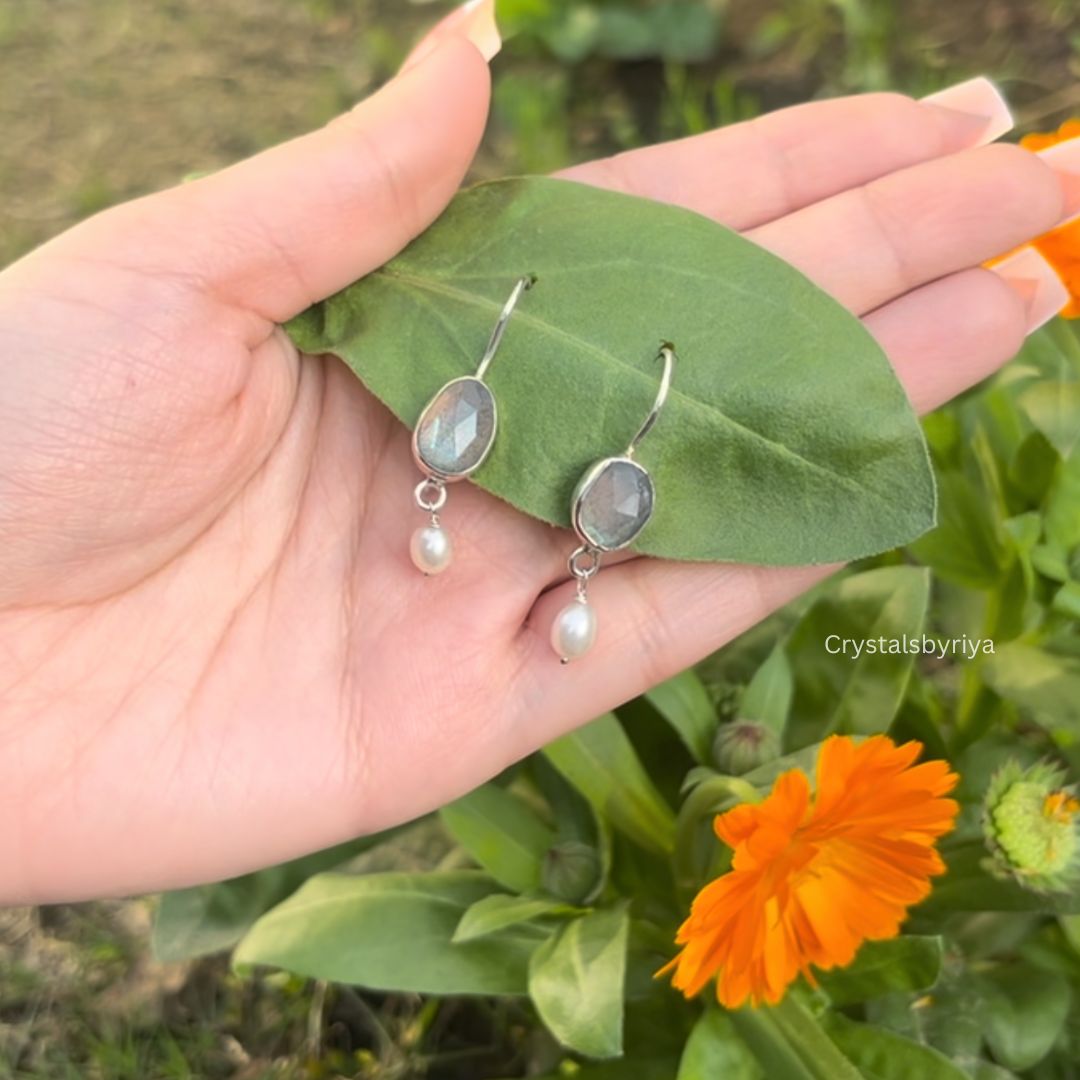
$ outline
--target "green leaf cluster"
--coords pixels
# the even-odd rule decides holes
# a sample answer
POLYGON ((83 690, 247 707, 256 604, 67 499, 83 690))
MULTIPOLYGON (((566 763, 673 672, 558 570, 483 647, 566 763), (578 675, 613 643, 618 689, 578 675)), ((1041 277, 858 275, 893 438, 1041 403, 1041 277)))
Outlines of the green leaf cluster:
POLYGON ((654 58, 677 62, 697 62, 709 58, 715 49, 721 32, 723 5, 713 0, 566 0, 499 0, 498 9, 500 24, 507 35, 520 35, 538 42, 563 63, 576 63, 593 55, 619 60, 638 60, 654 58))
POLYGON ((1076 783, 1080 754, 1080 636, 1073 596, 1080 587, 1080 448, 1080 344, 1071 329, 1056 325, 1036 338, 1016 366, 926 424, 943 498, 940 525, 910 547, 852 566, 703 663, 570 735, 427 819, 400 831, 211 888, 166 896, 158 912, 158 948, 170 958, 233 947, 234 964, 267 966, 383 992, 514 997, 532 1011, 539 1065, 551 1079, 733 1080, 1068 1080, 1080 1055, 1080 896, 1070 891, 1037 891, 995 872, 983 826, 983 799, 1004 765, 1050 761, 1063 783, 1076 783), (959 828, 940 845, 948 870, 896 939, 865 944, 849 967, 820 973, 816 986, 798 983, 778 1007, 725 1012, 709 997, 688 1003, 653 975, 674 954, 673 937, 697 889, 727 868, 729 854, 712 833, 712 816, 740 802, 759 799, 788 767, 813 772, 820 742, 836 733, 859 737, 879 732, 924 743, 927 755, 946 758, 961 775, 959 828), (768 733, 763 758, 737 774, 717 758, 733 725, 768 733), (832 640, 887 644, 855 655, 832 640), (974 651, 962 642, 993 642, 974 651))

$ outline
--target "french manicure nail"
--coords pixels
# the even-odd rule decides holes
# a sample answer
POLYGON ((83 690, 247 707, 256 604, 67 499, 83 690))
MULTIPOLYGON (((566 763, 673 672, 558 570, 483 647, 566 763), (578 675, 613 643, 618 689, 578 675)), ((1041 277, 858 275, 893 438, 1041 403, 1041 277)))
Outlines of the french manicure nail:
POLYGON ((1070 217, 1080 213, 1080 137, 1066 141, 1038 152, 1040 158, 1054 169, 1061 181, 1065 194, 1066 205, 1064 217, 1070 217))
POLYGON ((992 270, 1006 281, 1024 300, 1027 309, 1029 334, 1042 327, 1062 311, 1070 303, 1070 293, 1052 266, 1038 251, 1031 247, 1024 247, 992 266, 992 270))
POLYGON ((413 66, 422 60, 444 41, 453 36, 469 39, 489 63, 501 50, 502 42, 496 22, 495 0, 468 0, 446 16, 429 31, 407 57, 402 66, 403 71, 413 66))
POLYGON ((922 103, 957 114, 962 114, 982 122, 982 127, 971 145, 981 145, 993 142, 1011 130, 1015 123, 1010 109, 1000 89, 988 78, 980 76, 947 88, 922 99, 922 103))

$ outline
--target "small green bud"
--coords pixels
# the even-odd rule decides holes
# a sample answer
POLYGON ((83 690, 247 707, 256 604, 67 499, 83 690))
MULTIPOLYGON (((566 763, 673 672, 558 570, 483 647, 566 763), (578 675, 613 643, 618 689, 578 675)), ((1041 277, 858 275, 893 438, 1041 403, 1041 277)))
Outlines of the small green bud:
POLYGON ((991 868, 1000 876, 1012 878, 1029 890, 1041 893, 1063 892, 1071 889, 1080 877, 1080 801, 1065 784, 1065 772, 1053 764, 1041 763, 1025 770, 1016 761, 1009 761, 993 776, 984 802, 983 831, 991 856, 991 868))
POLYGON ((771 728, 751 720, 737 719, 721 725, 714 739, 712 751, 714 763, 721 772, 734 776, 742 775, 776 758, 780 753, 780 743, 776 732, 771 728))
POLYGON ((602 873, 601 861, 598 852, 588 845, 577 841, 563 841, 552 846, 545 854, 542 867, 542 884, 545 891, 552 896, 568 903, 578 904, 592 899, 600 884, 602 873))

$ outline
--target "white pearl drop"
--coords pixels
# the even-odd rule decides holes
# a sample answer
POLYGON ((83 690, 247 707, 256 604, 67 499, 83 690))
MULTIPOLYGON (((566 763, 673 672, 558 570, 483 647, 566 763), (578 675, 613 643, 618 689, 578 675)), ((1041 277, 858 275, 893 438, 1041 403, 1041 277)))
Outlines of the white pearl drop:
POLYGON ((413 534, 410 543, 410 555, 415 566, 426 575, 439 574, 449 566, 452 558, 452 545, 449 535, 439 526, 430 525, 418 528, 413 534))
POLYGON ((550 641, 553 649, 563 662, 566 663, 584 656, 592 647, 595 641, 597 632, 597 618, 594 610, 587 602, 575 600, 562 609, 552 624, 550 641))

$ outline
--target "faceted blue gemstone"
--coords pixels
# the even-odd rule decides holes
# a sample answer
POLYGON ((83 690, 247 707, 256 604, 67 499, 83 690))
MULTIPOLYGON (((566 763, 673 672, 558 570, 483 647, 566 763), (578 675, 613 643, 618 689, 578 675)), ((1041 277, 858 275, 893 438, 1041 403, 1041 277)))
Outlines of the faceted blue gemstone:
POLYGON ((414 444, 416 454, 421 464, 436 474, 449 478, 464 476, 477 467, 484 459, 494 439, 496 423, 496 406, 491 392, 483 382, 473 377, 464 377, 455 380, 442 389, 424 410, 416 429, 414 444))
POLYGON ((651 478, 645 468, 626 458, 614 458, 602 463, 596 472, 587 475, 576 496, 574 520, 575 527, 584 540, 600 550, 617 550, 631 544, 647 523, 653 511, 654 490, 651 478))

